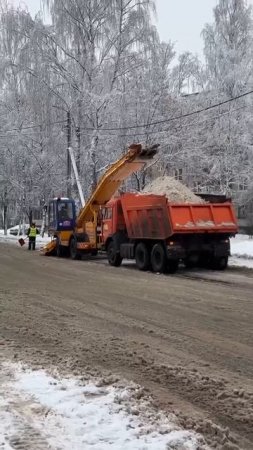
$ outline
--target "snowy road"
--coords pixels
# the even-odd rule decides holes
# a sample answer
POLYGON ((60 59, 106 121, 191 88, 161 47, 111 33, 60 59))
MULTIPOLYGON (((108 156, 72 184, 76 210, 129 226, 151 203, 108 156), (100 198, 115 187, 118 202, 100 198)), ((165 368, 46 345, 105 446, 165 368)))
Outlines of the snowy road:
MULTIPOLYGON (((253 435, 253 392, 252 388, 253 366, 253 335, 252 331, 253 313, 253 271, 230 269, 224 273, 184 271, 175 276, 161 276, 132 270, 130 266, 117 269, 109 267, 104 261, 75 261, 43 257, 37 252, 33 253, 5 244, 0 244, 0 294, 1 326, 0 345, 5 354, 5 361, 24 361, 33 369, 43 369, 50 373, 56 367, 62 377, 77 376, 120 377, 141 384, 152 396, 152 403, 158 414, 162 410, 167 414, 175 414, 182 429, 195 431, 204 435, 207 443, 212 447, 219 450, 252 449, 253 435)), ((11 392, 16 392, 10 380, 5 380, 11 392)))
POLYGON ((147 402, 143 399, 136 400, 136 394, 140 394, 141 390, 133 385, 127 388, 120 388, 116 386, 99 386, 90 382, 85 384, 77 378, 66 378, 52 377, 42 370, 32 371, 23 367, 19 364, 5 363, 1 365, 0 377, 1 381, 0 394, 0 433, 2 441, 1 448, 5 450, 17 449, 22 450, 26 449, 37 450, 55 449, 66 450, 72 449, 77 450, 164 450, 168 449, 195 450, 202 441, 201 437, 194 433, 182 430, 161 414, 158 419, 150 409, 151 419, 147 417, 147 402))

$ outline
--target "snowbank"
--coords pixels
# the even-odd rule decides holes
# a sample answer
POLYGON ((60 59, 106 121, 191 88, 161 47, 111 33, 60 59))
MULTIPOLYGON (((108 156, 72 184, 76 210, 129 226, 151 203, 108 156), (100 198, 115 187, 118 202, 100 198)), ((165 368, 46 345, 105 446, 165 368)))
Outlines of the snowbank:
POLYGON ((240 257, 236 257, 232 256, 229 260, 229 266, 240 267, 244 268, 253 269, 253 259, 251 259, 240 257))
POLYGON ((245 267, 253 269, 253 239, 250 239, 249 236, 245 235, 240 235, 240 234, 233 238, 231 240, 231 253, 232 257, 230 258, 229 262, 230 266, 245 267))
MULTIPOLYGON (((25 239, 27 237, 23 235, 21 236, 15 236, 10 234, 10 230, 7 230, 7 234, 5 237, 4 232, 4 230, 0 229, 0 242, 7 242, 11 244, 20 246, 19 242, 17 241, 21 238, 25 239)), ((46 245, 44 244, 48 242, 51 240, 46 234, 43 238, 39 234, 36 239, 36 243, 38 244, 38 247, 42 245, 46 245)), ((26 245, 27 247, 28 240, 27 238, 25 246, 26 245)))
POLYGON ((246 235, 237 235, 235 239, 231 239, 231 251, 233 255, 233 256, 246 258, 249 259, 253 258, 253 239, 251 239, 246 235))
POLYGON ((134 396, 138 387, 133 385, 131 389, 111 385, 100 387, 93 383, 84 384, 76 379, 71 378, 65 379, 54 378, 43 371, 37 371, 25 370, 20 364, 6 363, 2 367, 0 393, 0 433, 4 449, 11 449, 15 442, 15 448, 46 448, 66 450, 109 450, 164 450, 169 449, 196 450, 203 439, 200 435, 182 429, 173 423, 161 413, 157 417, 145 418, 141 412, 147 410, 147 405, 143 399, 136 400, 134 396))

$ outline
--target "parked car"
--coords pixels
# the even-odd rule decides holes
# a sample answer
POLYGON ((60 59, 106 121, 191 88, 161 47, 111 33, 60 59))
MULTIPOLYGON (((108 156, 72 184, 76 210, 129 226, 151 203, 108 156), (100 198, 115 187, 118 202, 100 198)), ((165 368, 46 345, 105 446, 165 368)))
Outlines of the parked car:
MULTIPOLYGON (((17 225, 15 226, 10 229, 9 230, 9 234, 16 236, 19 234, 20 235, 24 234, 22 233, 23 227, 21 224, 21 226, 20 233, 19 230, 19 225, 17 225)), ((25 234, 26 234, 29 228, 29 224, 25 224, 25 234)))

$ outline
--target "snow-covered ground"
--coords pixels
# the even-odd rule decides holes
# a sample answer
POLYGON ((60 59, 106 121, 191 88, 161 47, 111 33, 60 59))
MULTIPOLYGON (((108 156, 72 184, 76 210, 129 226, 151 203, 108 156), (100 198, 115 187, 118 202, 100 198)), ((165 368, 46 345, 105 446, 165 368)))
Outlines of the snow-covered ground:
POLYGON ((253 239, 248 236, 249 235, 244 235, 238 234, 236 237, 231 239, 231 249, 234 256, 242 257, 247 258, 252 258, 253 260, 253 239))
POLYGON ((76 378, 62 379, 50 376, 44 371, 32 371, 18 364, 4 362, 0 372, 0 423, 1 449, 8 450, 15 448, 24 449, 28 448, 40 450, 48 448, 66 450, 129 450, 170 450, 174 449, 187 450, 196 450, 203 441, 201 436, 189 431, 182 430, 163 414, 155 416, 148 413, 147 401, 139 396, 137 401, 136 394, 140 388, 135 385, 126 388, 114 385, 104 386, 94 381, 85 384, 76 378))
POLYGON ((231 252, 232 256, 230 259, 229 263, 231 266, 235 266, 253 268, 253 239, 249 238, 250 237, 246 235, 242 235, 238 234, 236 237, 231 239, 231 252))
MULTIPOLYGON (((11 229, 7 230, 7 234, 5 237, 4 232, 4 230, 0 229, 0 242, 7 242, 15 245, 20 246, 19 242, 17 241, 21 238, 25 239, 27 237, 25 236, 15 236, 10 234, 10 230, 11 229)), ((46 243, 50 241, 50 237, 49 239, 46 233, 43 238, 39 235, 38 235, 36 239, 37 247, 38 249, 46 243)), ((28 239, 27 241, 26 239, 26 243, 25 245, 27 246, 28 239)))

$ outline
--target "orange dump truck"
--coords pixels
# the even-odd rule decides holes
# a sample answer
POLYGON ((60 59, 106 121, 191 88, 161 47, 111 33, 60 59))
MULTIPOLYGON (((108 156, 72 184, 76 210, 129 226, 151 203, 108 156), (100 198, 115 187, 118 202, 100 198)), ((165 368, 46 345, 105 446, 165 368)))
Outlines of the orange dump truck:
POLYGON ((235 235, 238 231, 236 218, 231 202, 195 204, 183 203, 170 203, 165 196, 128 193, 108 202, 102 211, 101 230, 101 236, 104 248, 107 252, 109 263, 114 266, 119 266, 124 258, 136 260, 137 267, 141 270, 151 269, 155 272, 168 272, 172 273, 177 270, 179 262, 183 261, 187 267, 200 266, 220 270, 226 269, 230 252, 230 237, 235 235))

